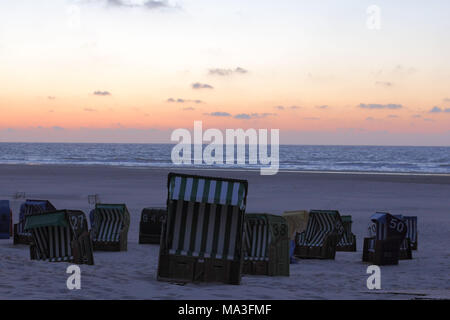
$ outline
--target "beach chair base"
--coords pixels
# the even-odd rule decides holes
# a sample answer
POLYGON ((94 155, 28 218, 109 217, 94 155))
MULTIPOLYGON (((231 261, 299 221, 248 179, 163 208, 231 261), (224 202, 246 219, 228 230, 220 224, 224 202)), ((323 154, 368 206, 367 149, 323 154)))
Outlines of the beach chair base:
POLYGON ((158 281, 179 282, 218 282, 237 285, 240 284, 241 276, 241 262, 237 261, 223 260, 217 259, 189 257, 172 255, 161 255, 159 259, 158 274, 158 281))
POLYGON ((127 250, 126 246, 124 249, 120 242, 110 242, 96 241, 92 241, 93 247, 93 251, 111 251, 116 252, 123 251, 127 251, 127 250))
POLYGON ((347 245, 343 246, 336 246, 336 251, 347 252, 355 252, 357 251, 356 242, 356 237, 354 234, 353 237, 352 244, 347 245))
POLYGON ((17 224, 14 224, 14 230, 13 243, 14 245, 23 244, 28 245, 32 242, 32 238, 31 235, 23 235, 19 234, 17 230, 18 226, 17 224))
POLYGON ((74 259, 73 263, 80 264, 94 265, 93 249, 92 240, 91 242, 90 232, 85 232, 79 237, 77 241, 72 241, 72 248, 74 259))
POLYGON ((373 238, 364 238, 363 259, 362 257, 363 262, 368 262, 372 263, 376 265, 398 265, 400 246, 400 240, 375 240, 375 247, 373 251, 369 251, 369 243, 373 238))
POLYGON ((294 255, 299 258, 304 259, 335 259, 336 247, 337 241, 337 237, 333 236, 328 236, 325 240, 322 246, 299 246, 298 244, 294 250, 294 255))
POLYGON ((139 244, 160 244, 160 240, 161 236, 160 234, 154 235, 144 234, 140 234, 139 237, 139 244))

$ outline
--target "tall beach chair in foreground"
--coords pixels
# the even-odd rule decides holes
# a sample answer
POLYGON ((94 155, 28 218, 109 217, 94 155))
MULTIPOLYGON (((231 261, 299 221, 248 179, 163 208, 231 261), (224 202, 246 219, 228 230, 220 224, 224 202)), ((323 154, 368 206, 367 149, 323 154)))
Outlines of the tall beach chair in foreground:
POLYGON ((418 228, 417 223, 418 219, 417 216, 403 216, 404 219, 407 225, 407 233, 406 237, 409 238, 412 251, 413 250, 417 250, 418 248, 418 228))
POLYGON ((275 276, 289 276, 289 262, 290 264, 288 226, 287 222, 282 216, 267 214, 245 214, 244 241, 244 259, 243 274, 275 276))
POLYGON ((369 237, 364 238, 363 257, 362 261, 380 265, 394 265, 398 264, 400 253, 400 248, 406 236, 407 230, 407 226, 403 219, 394 216, 388 213, 379 212, 371 216, 371 221, 369 224, 369 237))
POLYGON ((336 247, 342 237, 344 232, 344 228, 338 211, 326 210, 311 210, 309 214, 308 224, 305 231, 297 235, 296 240, 296 246, 294 252, 295 256, 300 258, 335 259, 336 247))
POLYGON ((166 219, 167 215, 166 208, 144 208, 141 213, 141 216, 139 232, 139 244, 160 244, 162 227, 166 219))
POLYGON ((12 233, 12 212, 10 208, 10 205, 9 200, 0 200, 0 239, 8 239, 11 237, 12 233))
POLYGON ((31 233, 25 230, 24 229, 27 217, 30 215, 39 214, 52 211, 56 211, 56 209, 50 201, 46 200, 27 200, 21 205, 19 215, 19 219, 18 223, 14 224, 14 244, 29 244, 31 240, 31 233))
POLYGON ((295 263, 294 253, 295 247, 295 242, 296 234, 305 231, 308 223, 309 211, 305 210, 297 210, 295 211, 285 211, 282 215, 286 220, 288 224, 288 234, 290 241, 290 251, 289 251, 291 263, 295 263))
POLYGON ((352 232, 352 216, 348 215, 342 215, 341 218, 344 227, 344 231, 343 235, 341 239, 338 243, 336 249, 338 251, 356 252, 356 237, 352 232))
POLYGON ((125 204, 96 204, 93 216, 93 225, 91 233, 94 251, 98 250, 101 251, 127 251, 127 241, 130 222, 130 214, 125 204))
POLYGON ((186 282, 221 282, 231 284, 240 284, 243 259, 243 232, 248 184, 246 180, 241 180, 181 174, 169 173, 168 180, 167 220, 163 227, 160 249, 158 272, 158 280, 186 282))
POLYGON ((85 214, 81 211, 64 210, 49 212, 38 214, 32 214, 27 217, 24 229, 32 234, 32 240, 30 246, 30 258, 33 260, 40 260, 52 262, 70 262, 78 264, 85 264, 94 265, 92 245, 85 214))

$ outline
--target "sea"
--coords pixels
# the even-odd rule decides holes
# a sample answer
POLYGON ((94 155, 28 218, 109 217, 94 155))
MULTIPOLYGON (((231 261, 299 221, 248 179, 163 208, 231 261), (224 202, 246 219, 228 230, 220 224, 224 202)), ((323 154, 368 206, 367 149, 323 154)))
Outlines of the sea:
MULTIPOLYGON (((450 147, 379 146, 341 146, 307 145, 279 145, 279 170, 284 171, 349 172, 366 173, 381 173, 450 174, 450 147)), ((245 164, 195 164, 174 165, 171 156, 174 144, 129 144, 85 143, 0 143, 0 164, 51 165, 78 165, 82 166, 97 165, 150 168, 201 168, 251 170, 259 169, 261 165, 248 163, 248 148, 247 146, 245 164)))

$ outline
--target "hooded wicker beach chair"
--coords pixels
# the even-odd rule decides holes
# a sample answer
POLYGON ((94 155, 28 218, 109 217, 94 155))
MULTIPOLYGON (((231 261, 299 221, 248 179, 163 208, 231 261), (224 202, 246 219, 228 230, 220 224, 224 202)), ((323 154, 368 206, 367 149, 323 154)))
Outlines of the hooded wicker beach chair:
POLYGON ((12 212, 10 208, 10 205, 9 200, 0 200, 0 239, 9 239, 12 234, 12 212))
POLYGON ((297 235, 296 240, 296 246, 294 251, 294 255, 299 258, 334 259, 337 245, 344 233, 344 228, 338 211, 322 210, 311 210, 309 214, 308 224, 305 231, 297 235))
POLYGON ((240 180, 210 177, 170 173, 168 179, 167 219, 163 226, 161 240, 158 270, 158 280, 185 282, 221 282, 231 284, 240 284, 243 258, 243 232, 248 182, 244 180, 240 180))
POLYGON ((418 248, 418 235, 417 220, 418 222, 417 216, 403 216, 404 219, 407 225, 407 233, 406 237, 409 238, 412 251, 413 250, 417 250, 418 248))
POLYGON ((92 245, 85 214, 81 211, 63 210, 38 214, 32 214, 27 217, 24 229, 32 234, 32 240, 30 246, 30 258, 33 260, 40 260, 52 262, 70 262, 78 264, 94 264, 92 245))
POLYGON ((101 251, 127 251, 127 240, 130 221, 130 214, 125 204, 96 204, 93 220, 93 226, 91 230, 92 239, 94 251, 98 250, 101 251))
POLYGON ((285 211, 282 215, 286 220, 288 224, 288 234, 290 241, 290 251, 289 251, 291 263, 295 263, 294 253, 295 247, 295 242, 296 234, 305 231, 308 223, 309 211, 305 210, 297 210, 295 211, 285 211))
POLYGON ((407 226, 403 219, 394 216, 388 213, 379 212, 371 216, 371 221, 369 224, 369 237, 364 239, 363 256, 363 261, 372 263, 378 265, 397 265, 400 255, 400 248, 406 236, 407 230, 407 226))
POLYGON ((52 211, 56 211, 56 208, 47 200, 27 200, 21 205, 19 215, 19 219, 18 223, 14 224, 14 244, 29 244, 31 240, 31 233, 24 230, 26 220, 29 215, 39 214, 52 211))
POLYGON ((341 216, 341 219, 344 227, 344 231, 343 235, 341 239, 337 245, 336 250, 339 251, 355 252, 356 250, 356 237, 352 232, 352 216, 348 215, 343 215, 345 216, 341 216))
POLYGON ((244 241, 244 261, 243 274, 275 276, 289 276, 289 264, 290 263, 289 250, 288 223, 282 216, 267 214, 245 214, 244 241))
POLYGON ((166 219, 167 213, 166 208, 144 208, 141 213, 141 218, 139 232, 139 244, 160 244, 162 226, 166 219))
POLYGON ((401 243, 399 253, 399 259, 401 260, 405 260, 412 259, 412 245, 411 240, 408 235, 409 234, 408 225, 407 219, 402 215, 393 215, 397 218, 400 219, 405 223, 406 227, 406 235, 402 242, 401 243))

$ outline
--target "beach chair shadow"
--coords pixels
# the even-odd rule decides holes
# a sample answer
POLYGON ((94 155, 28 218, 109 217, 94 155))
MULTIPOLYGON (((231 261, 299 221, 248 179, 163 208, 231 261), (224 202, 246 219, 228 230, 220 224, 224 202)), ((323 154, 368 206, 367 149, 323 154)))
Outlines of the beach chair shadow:
POLYGON ((338 211, 328 210, 311 210, 309 214, 308 224, 306 230, 296 235, 296 246, 294 250, 294 255, 299 258, 331 259, 335 259, 336 247, 344 232, 344 228, 338 211))
POLYGON ((29 215, 26 221, 25 230, 31 233, 32 240, 30 244, 30 256, 31 260, 40 260, 52 262, 67 262, 92 265, 94 264, 93 251, 85 214, 81 211, 67 210, 61 210, 59 211, 49 212, 29 215))
POLYGON ((266 214, 245 214, 244 241, 244 255, 243 274, 275 276, 289 276, 289 266, 290 262, 289 249, 288 225, 286 220, 281 216, 266 214))
POLYGON ((18 223, 14 224, 14 245, 21 244, 29 244, 32 239, 31 234, 24 229, 26 222, 27 217, 31 215, 42 214, 47 212, 56 211, 56 209, 50 201, 46 200, 32 200, 28 199, 21 205, 19 215, 19 219, 18 223))
POLYGON ((125 204, 96 204, 93 214, 93 222, 91 232, 93 247, 94 251, 127 251, 127 241, 130 222, 130 214, 125 204))
POLYGON ((161 240, 158 269, 158 280, 165 281, 192 282, 220 282, 230 284, 240 284, 243 258, 242 245, 244 218, 248 183, 244 180, 229 179, 170 173, 168 179, 167 219, 163 226, 161 240))
POLYGON ((166 208, 144 208, 141 213, 141 216, 139 232, 139 244, 160 244, 162 228, 167 216, 167 212, 166 208))

